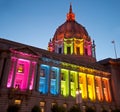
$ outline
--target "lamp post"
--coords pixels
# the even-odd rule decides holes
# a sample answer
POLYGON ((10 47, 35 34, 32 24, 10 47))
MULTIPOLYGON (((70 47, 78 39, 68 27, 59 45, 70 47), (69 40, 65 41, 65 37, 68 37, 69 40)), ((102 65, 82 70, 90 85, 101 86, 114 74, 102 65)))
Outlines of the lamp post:
POLYGON ((81 93, 82 91, 78 88, 76 91, 76 103, 80 109, 80 105, 82 102, 82 98, 81 93))

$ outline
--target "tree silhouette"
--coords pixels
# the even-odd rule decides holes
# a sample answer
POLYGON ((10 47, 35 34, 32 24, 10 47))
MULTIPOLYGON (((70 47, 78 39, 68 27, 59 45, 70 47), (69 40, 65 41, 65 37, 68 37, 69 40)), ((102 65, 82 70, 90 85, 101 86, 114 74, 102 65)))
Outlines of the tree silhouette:
POLYGON ((32 108, 31 112, 41 112, 41 110, 39 106, 36 105, 32 108))
POLYGON ((80 106, 75 105, 73 106, 69 109, 69 112, 81 112, 80 108, 78 107, 80 106))
POLYGON ((52 112, 66 112, 66 108, 62 106, 58 106, 58 104, 56 104, 52 106, 51 109, 52 112))
POLYGON ((94 109, 91 107, 86 107, 86 112, 96 112, 95 109, 94 109))

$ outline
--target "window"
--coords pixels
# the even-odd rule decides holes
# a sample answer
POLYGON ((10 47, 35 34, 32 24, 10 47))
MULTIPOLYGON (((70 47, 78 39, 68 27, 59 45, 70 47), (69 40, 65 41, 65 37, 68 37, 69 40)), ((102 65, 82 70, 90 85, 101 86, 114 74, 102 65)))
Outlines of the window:
POLYGON ((21 100, 15 100, 14 103, 18 105, 22 104, 21 103, 21 100))
POLYGON ((19 64, 17 68, 17 72, 20 73, 24 73, 24 64, 19 64))
POLYGON ((52 71, 51 74, 51 79, 56 79, 56 76, 55 71, 52 71))
POLYGON ((88 55, 88 51, 86 47, 85 50, 85 55, 88 55))
POLYGON ((76 49, 76 53, 79 54, 80 54, 80 48, 78 46, 76 49))
POLYGON ((59 48, 58 51, 59 54, 63 53, 62 52, 62 48, 59 48))
POLYGON ((67 54, 71 54, 71 47, 67 47, 67 54))
POLYGON ((45 102, 43 101, 40 102, 40 107, 44 107, 45 106, 45 102))
POLYGON ((19 89, 22 82, 22 79, 16 79, 15 84, 16 82, 15 87, 17 89, 19 89))
POLYGON ((61 80, 65 81, 65 78, 64 73, 61 73, 61 80))
POLYGON ((67 104, 65 102, 63 105, 64 108, 67 108, 67 104))
POLYGON ((72 73, 70 76, 70 82, 74 82, 74 77, 72 73))
POLYGON ((91 85, 91 78, 87 78, 88 82, 87 81, 88 85, 91 85))
POLYGON ((42 101, 40 103, 41 112, 45 112, 45 103, 46 102, 42 101))
POLYGON ((40 75, 41 77, 45 77, 45 70, 43 69, 40 70, 40 75))
POLYGON ((40 73, 39 82, 39 86, 38 91, 42 94, 46 94, 48 91, 48 83, 50 76, 49 78, 50 70, 50 69, 48 65, 41 64, 40 69, 40 73))
POLYGON ((53 106, 57 104, 58 103, 54 102, 50 105, 53 106))

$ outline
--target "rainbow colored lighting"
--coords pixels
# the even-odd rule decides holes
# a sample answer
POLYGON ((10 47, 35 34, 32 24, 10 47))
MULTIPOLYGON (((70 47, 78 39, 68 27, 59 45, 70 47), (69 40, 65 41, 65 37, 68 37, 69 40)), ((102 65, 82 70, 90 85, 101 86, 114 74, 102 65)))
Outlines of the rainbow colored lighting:
POLYGON ((12 57, 11 60, 10 67, 10 71, 8 77, 7 86, 9 89, 12 85, 12 82, 14 73, 15 67, 16 58, 14 57, 12 57))
POLYGON ((99 101, 103 101, 103 95, 102 88, 101 77, 97 76, 95 76, 95 80, 96 92, 96 96, 99 101))
POLYGON ((77 72, 74 71, 70 71, 70 90, 71 96, 75 97, 76 95, 76 90, 78 87, 78 83, 77 72))
POLYGON ((61 69, 61 94, 64 96, 68 96, 69 94, 69 75, 68 72, 69 74, 68 70, 64 69, 61 69))
POLYGON ((28 60, 22 59, 18 59, 14 57, 12 57, 11 60, 11 66, 8 78, 7 85, 8 88, 12 87, 12 84, 14 88, 18 88, 22 90, 28 89, 27 88, 28 84, 28 80, 30 65, 30 61, 28 60), (13 82, 13 75, 15 78, 13 82))
MULTIPOLYGON (((109 74, 105 72, 103 72, 96 70, 68 63, 62 62, 47 58, 43 57, 42 60, 45 63, 50 63, 61 66, 61 68, 44 64, 41 64, 40 67, 39 80, 38 91, 42 94, 47 94, 48 92, 52 95, 57 95, 60 93, 65 97, 69 96, 76 97, 76 89, 79 87, 81 90, 82 98, 85 99, 90 99, 91 101, 95 101, 96 99, 100 101, 105 101, 109 102, 112 100, 111 97, 109 81, 109 79, 105 77, 109 75, 109 74), (93 74, 98 73, 102 74, 102 76, 96 76, 93 74), (67 69, 62 69, 65 68, 67 69)), ((34 61, 13 57, 11 59, 10 69, 8 77, 7 86, 8 88, 12 87, 14 88, 18 88, 21 90, 25 90, 27 89, 32 90, 34 87, 34 79, 36 71, 37 63, 34 61)))
POLYGON ((73 54, 73 39, 64 39, 64 54, 73 54))
POLYGON ((84 46, 83 48, 84 42, 83 44, 84 40, 82 39, 78 39, 74 38, 74 53, 77 55, 83 55, 84 53, 84 46))
POLYGON ((94 76, 92 75, 87 75, 87 81, 88 87, 87 85, 88 89, 88 98, 91 100, 95 100, 96 98, 95 91, 94 80, 94 76))
POLYGON ((50 71, 50 66, 42 64, 41 63, 40 70, 40 75, 39 79, 40 77, 39 82, 39 86, 38 90, 41 94, 45 94, 48 93, 48 84, 50 71))
POLYGON ((32 75, 30 81, 29 90, 32 90, 33 89, 34 81, 35 74, 36 66, 36 62, 32 62, 32 66, 31 64, 32 68, 31 66, 32 70, 32 75))
POLYGON ((59 92, 59 68, 55 67, 51 67, 51 72, 50 85, 50 93, 54 95, 57 95, 59 92))
POLYGON ((83 99, 87 99, 87 91, 86 78, 86 74, 81 72, 79 72, 79 86, 82 92, 81 95, 82 93, 82 97, 83 99))
POLYGON ((106 78, 102 78, 103 88, 104 97, 107 102, 111 102, 111 98, 110 89, 109 80, 106 78))
POLYGON ((23 90, 27 89, 28 83, 28 79, 30 67, 30 61, 29 60, 19 59, 18 59, 17 63, 16 76, 15 74, 14 86, 12 87, 17 88, 19 88, 23 90), (23 69, 22 67, 23 71, 19 72, 19 66, 23 65, 21 66, 23 66, 23 69))

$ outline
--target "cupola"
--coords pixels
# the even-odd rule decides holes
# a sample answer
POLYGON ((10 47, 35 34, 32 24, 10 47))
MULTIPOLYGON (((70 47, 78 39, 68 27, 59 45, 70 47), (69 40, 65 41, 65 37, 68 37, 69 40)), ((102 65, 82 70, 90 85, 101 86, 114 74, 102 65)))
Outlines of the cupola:
POLYGON ((67 13, 66 17, 66 21, 56 29, 55 33, 53 37, 50 41, 48 45, 48 50, 54 52, 67 55, 73 55, 82 56, 95 57, 91 54, 94 54, 95 50, 93 52, 93 48, 90 36, 89 36, 87 31, 84 26, 78 23, 75 18, 75 15, 72 10, 72 5, 70 4, 69 12, 67 13))

